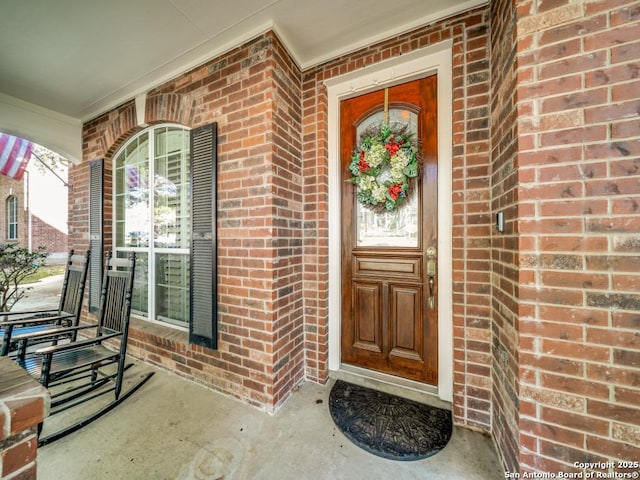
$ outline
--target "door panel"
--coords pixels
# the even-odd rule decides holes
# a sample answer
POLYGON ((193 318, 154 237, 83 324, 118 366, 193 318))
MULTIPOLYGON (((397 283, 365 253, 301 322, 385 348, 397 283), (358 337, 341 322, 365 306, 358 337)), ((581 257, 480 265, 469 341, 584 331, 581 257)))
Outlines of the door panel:
POLYGON ((377 91, 341 102, 341 163, 343 170, 342 212, 342 285, 343 293, 341 362, 435 385, 437 381, 437 274, 433 276, 432 287, 428 279, 428 273, 435 273, 426 264, 435 259, 435 251, 428 248, 437 246, 437 132, 436 75, 423 79, 392 87, 387 90, 389 120, 409 125, 416 133, 420 146, 420 174, 411 184, 412 193, 402 206, 392 213, 376 211, 358 203, 355 185, 345 181, 351 177, 348 167, 354 149, 365 126, 382 122, 385 106, 385 90, 377 91))
POLYGON ((362 275, 381 276, 386 277, 390 274, 398 274, 403 275, 406 280, 412 279, 416 281, 420 281, 422 277, 422 257, 381 258, 355 254, 354 257, 354 275, 362 275))
POLYGON ((405 319, 410 318, 421 318, 422 308, 422 292, 420 287, 409 288, 405 285, 395 285, 391 284, 389 288, 391 294, 390 303, 390 322, 391 328, 390 355, 422 361, 422 322, 406 322, 405 319))
POLYGON ((355 324, 356 328, 354 337, 357 348, 379 353, 383 351, 382 344, 381 286, 382 285, 375 283, 362 283, 354 282, 353 292, 354 296, 355 324))

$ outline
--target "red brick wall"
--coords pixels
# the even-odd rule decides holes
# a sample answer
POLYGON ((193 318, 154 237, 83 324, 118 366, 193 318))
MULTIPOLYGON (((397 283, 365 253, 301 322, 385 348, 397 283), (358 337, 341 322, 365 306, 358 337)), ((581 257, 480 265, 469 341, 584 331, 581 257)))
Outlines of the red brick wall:
POLYGON ((305 332, 307 343, 306 377, 324 383, 328 374, 328 315, 327 308, 328 286, 328 169, 327 96, 323 82, 328 79, 445 40, 453 41, 453 203, 454 247, 453 251, 454 353, 454 415, 456 422, 489 431, 491 420, 491 332, 489 251, 492 220, 489 214, 489 110, 488 9, 478 9, 376 44, 303 72, 303 141, 305 208, 304 228, 305 332))
POLYGON ((274 401, 277 405, 290 394, 292 388, 304 378, 305 356, 304 348, 303 273, 303 257, 302 230, 303 210, 302 142, 301 72, 280 42, 273 42, 272 82, 273 94, 273 129, 271 138, 273 142, 272 175, 273 204, 272 209, 273 227, 276 232, 272 241, 273 252, 274 286, 276 297, 274 307, 274 368, 274 401))
POLYGON ((306 357, 305 374, 307 379, 324 384, 328 379, 328 326, 329 322, 328 309, 329 286, 328 277, 329 266, 328 243, 329 232, 328 223, 328 101, 326 88, 321 84, 323 77, 322 72, 312 72, 303 73, 302 84, 302 141, 302 173, 304 185, 303 250, 304 265, 303 272, 304 282, 303 286, 305 311, 304 322, 305 348, 306 357))
POLYGON ((492 221, 489 214, 489 155, 490 151, 489 112, 485 107, 490 102, 490 83, 488 58, 489 26, 488 9, 480 9, 450 21, 453 35, 453 232, 453 300, 454 352, 454 418, 458 423, 489 431, 492 415, 491 398, 491 312, 489 250, 492 221))
MULTIPOLYGON (((219 350, 213 351, 187 344, 186 333, 163 327, 135 322, 131 334, 130 348, 133 353, 262 407, 273 409, 285 399, 304 374, 302 287, 302 209, 300 72, 275 35, 267 33, 149 92, 147 97, 145 121, 149 124, 168 122, 180 123, 192 128, 213 122, 218 122, 218 292, 219 350)), ((70 178, 76 188, 70 201, 71 245, 85 248, 88 244, 88 161, 105 157, 105 246, 111 246, 111 173, 113 156, 126 139, 140 130, 135 124, 135 103, 131 102, 84 125, 84 162, 70 170, 70 178)))
POLYGON ((640 199, 640 80, 640 7, 637 1, 519 1, 517 31, 517 85, 519 190, 520 274, 520 469, 546 471, 572 470, 573 463, 621 459, 635 461, 640 458, 640 220, 637 207, 640 199))
POLYGON ((517 84, 516 67, 516 46, 514 39, 516 12, 514 3, 509 0, 499 0, 491 3, 491 206, 492 219, 500 211, 505 217, 505 230, 501 233, 494 230, 491 244, 492 340, 493 369, 492 376, 493 388, 492 403, 493 409, 492 430, 502 455, 506 470, 510 472, 518 472, 519 438, 519 351, 519 274, 517 262, 519 245, 518 224, 519 207, 518 200, 518 168, 517 157, 518 141, 516 91, 517 84))
POLYGON ((89 198, 88 194, 89 176, 89 162, 84 162, 77 165, 70 165, 68 172, 68 182, 73 188, 69 188, 68 201, 68 242, 69 248, 73 248, 77 251, 86 251, 89 245, 89 233, 88 229, 89 221, 89 198))
POLYGON ((67 234, 57 229, 39 217, 32 216, 31 220, 32 224, 32 245, 35 250, 37 248, 44 245, 49 253, 59 253, 67 251, 67 234))

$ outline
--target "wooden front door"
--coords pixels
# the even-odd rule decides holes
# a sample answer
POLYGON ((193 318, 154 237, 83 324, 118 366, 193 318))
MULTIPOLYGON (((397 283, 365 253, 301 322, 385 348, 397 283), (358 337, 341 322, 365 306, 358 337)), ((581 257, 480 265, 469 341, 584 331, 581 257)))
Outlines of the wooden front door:
POLYGON ((341 162, 343 175, 342 206, 342 304, 341 359, 343 363, 436 385, 438 376, 438 335, 436 251, 437 233, 437 76, 429 77, 342 101, 340 108, 341 162), (419 175, 411 181, 410 192, 403 204, 393 212, 380 211, 363 205, 357 198, 357 187, 347 181, 352 175, 348 168, 355 147, 360 145, 362 132, 372 125, 381 124, 385 118, 395 128, 408 125, 420 141, 419 175))

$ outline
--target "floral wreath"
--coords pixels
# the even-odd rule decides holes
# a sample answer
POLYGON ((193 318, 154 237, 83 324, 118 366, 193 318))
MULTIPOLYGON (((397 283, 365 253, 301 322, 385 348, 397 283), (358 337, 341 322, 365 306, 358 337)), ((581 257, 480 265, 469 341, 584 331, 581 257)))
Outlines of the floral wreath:
POLYGON ((408 132, 408 125, 397 124, 393 125, 381 124, 367 128, 361 136, 360 147, 356 148, 351 158, 349 169, 354 176, 347 180, 357 186, 357 197, 360 202, 375 209, 385 209, 391 212, 398 208, 409 194, 410 180, 418 176, 418 147, 413 135, 408 132))

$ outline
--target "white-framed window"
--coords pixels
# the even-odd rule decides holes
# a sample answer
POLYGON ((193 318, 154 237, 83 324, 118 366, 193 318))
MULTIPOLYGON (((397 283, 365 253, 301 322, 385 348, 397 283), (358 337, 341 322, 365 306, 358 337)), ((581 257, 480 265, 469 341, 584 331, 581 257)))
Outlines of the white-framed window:
POLYGON ((132 251, 136 252, 137 258, 132 314, 149 320, 186 328, 189 324, 190 240, 190 178, 189 129, 174 125, 157 125, 144 130, 128 141, 114 157, 114 249, 119 256, 125 256, 132 251))
POLYGON ((18 240, 18 201, 16 196, 12 195, 7 198, 6 202, 7 222, 7 239, 13 241, 18 240))

